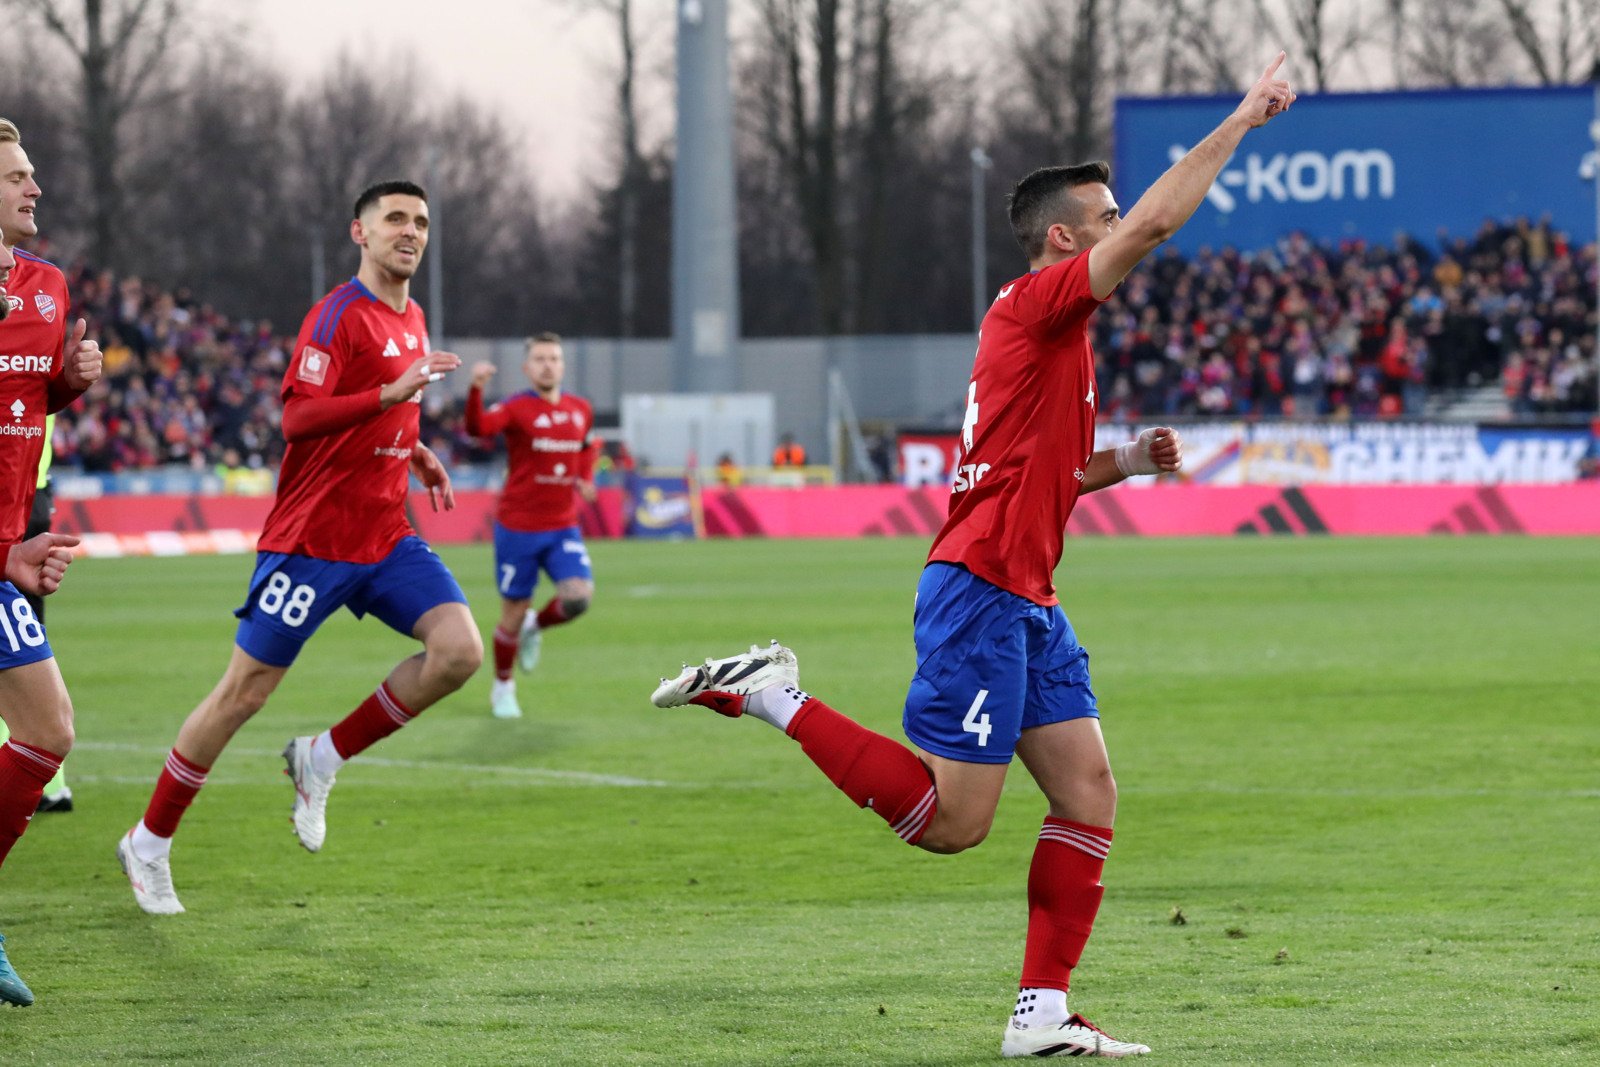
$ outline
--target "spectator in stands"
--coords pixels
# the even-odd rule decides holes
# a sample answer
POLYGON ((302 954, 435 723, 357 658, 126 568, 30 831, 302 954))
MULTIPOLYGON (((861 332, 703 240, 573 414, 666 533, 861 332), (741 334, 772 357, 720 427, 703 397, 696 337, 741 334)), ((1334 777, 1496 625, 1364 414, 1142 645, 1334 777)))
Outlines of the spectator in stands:
POLYGON ((738 488, 742 480, 742 471, 730 453, 724 452, 718 459, 716 467, 717 481, 722 487, 730 489, 738 488))
POLYGON ((772 462, 772 467, 796 467, 805 466, 807 462, 806 450, 794 440, 793 435, 787 433, 781 436, 779 446, 773 451, 772 462))

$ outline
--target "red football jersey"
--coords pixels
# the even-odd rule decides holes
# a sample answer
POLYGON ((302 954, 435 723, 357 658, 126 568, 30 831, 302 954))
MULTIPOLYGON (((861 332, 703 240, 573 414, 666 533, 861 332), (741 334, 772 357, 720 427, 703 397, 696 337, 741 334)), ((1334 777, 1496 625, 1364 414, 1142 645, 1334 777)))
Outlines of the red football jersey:
POLYGON ((19 543, 25 533, 38 481, 38 470, 44 444, 46 414, 68 404, 77 394, 67 390, 60 375, 70 303, 65 278, 57 267, 20 249, 13 249, 16 262, 6 286, 12 313, 0 323, 0 544, 19 543))
MULTIPOLYGON (((297 554, 332 561, 368 563, 380 562, 401 539, 414 533, 405 513, 410 456, 419 436, 421 391, 409 402, 396 404, 346 430, 288 444, 281 467, 275 501, 258 542, 259 550, 297 554)), ((425 318, 415 300, 398 313, 354 277, 317 303, 305 318, 282 386, 281 397, 336 397, 374 391, 395 380, 429 350, 425 318)))
POLYGON ((983 320, 962 430, 962 447, 946 522, 935 539, 928 560, 958 563, 992 584, 1044 606, 1057 604, 1052 574, 1062 555, 1066 522, 1079 495, 1094 446, 1097 393, 1087 320, 1099 304, 1090 291, 1087 254, 1081 254, 1004 285, 983 320))
POLYGON ((497 508, 497 520, 508 529, 524 532, 541 532, 577 525, 578 508, 574 482, 589 479, 595 458, 592 435, 592 406, 582 398, 563 392, 554 403, 531 391, 519 392, 484 411, 481 390, 475 387, 469 391, 466 410, 466 431, 482 438, 505 433, 508 449, 508 474, 497 508))

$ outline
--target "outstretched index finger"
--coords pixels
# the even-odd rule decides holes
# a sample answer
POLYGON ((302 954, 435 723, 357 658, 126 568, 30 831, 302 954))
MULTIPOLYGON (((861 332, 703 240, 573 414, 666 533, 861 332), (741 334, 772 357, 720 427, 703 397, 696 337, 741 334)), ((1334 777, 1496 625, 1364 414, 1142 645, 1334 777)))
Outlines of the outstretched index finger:
POLYGON ((1286 51, 1280 51, 1274 60, 1269 64, 1264 73, 1261 80, 1266 81, 1272 79, 1278 69, 1284 61, 1286 57, 1286 51))

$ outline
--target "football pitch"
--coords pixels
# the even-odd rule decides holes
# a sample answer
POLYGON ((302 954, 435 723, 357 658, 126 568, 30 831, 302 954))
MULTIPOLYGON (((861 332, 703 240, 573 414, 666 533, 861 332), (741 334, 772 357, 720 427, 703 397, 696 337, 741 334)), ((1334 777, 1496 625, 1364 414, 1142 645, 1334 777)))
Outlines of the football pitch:
MULTIPOLYGON (((141 914, 111 852, 140 812, 181 720, 221 674, 250 564, 244 557, 81 561, 49 608, 49 633, 78 709, 78 745, 67 763, 78 810, 37 818, 0 873, 0 933, 39 1004, 0 1013, 0 1063, 975 1064, 996 1061, 1023 948, 1026 870, 1045 804, 1017 764, 988 842, 954 858, 919 853, 837 792, 791 743, 760 722, 649 706, 650 689, 681 662, 777 638, 797 649, 805 688, 894 738, 911 665, 910 606, 925 541, 592 544, 599 594, 587 618, 546 635, 543 666, 518 684, 527 717, 502 723, 487 714, 489 671, 344 770, 330 800, 328 845, 312 856, 295 844, 279 750, 290 735, 319 731, 356 705, 411 645, 374 622, 338 615, 309 645, 277 695, 223 756, 177 837, 172 865, 185 916, 141 914)), ((1076 978, 1072 1005, 1116 1035, 1153 1046, 1153 1064, 1413 1064, 1600 1061, 1600 541, 1504 539, 1072 540, 1057 582, 1091 663, 1122 799, 1099 923, 1076 978)), ((497 611, 486 547, 444 549, 487 635, 497 611)))

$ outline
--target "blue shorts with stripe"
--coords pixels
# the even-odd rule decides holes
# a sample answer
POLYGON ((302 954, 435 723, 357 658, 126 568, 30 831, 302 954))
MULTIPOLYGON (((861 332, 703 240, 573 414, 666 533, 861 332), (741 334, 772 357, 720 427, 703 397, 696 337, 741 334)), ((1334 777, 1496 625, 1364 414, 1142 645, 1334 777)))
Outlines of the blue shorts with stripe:
POLYGON ((571 578, 593 579, 590 561, 579 526, 536 532, 523 532, 510 529, 496 522, 494 526, 494 548, 497 586, 502 597, 508 600, 524 600, 532 598, 541 568, 556 583, 571 578))
POLYGON ((985 581, 961 567, 935 562, 925 568, 918 586, 914 628, 918 665, 907 696, 903 721, 906 735, 923 750, 966 763, 1005 763, 1011 760, 1023 729, 1071 719, 1099 716, 1090 682, 1087 652, 1079 643, 1061 607, 1043 607, 985 581))
POLYGON ((245 603, 234 613, 240 620, 235 644, 261 662, 275 666, 290 666, 313 632, 340 607, 346 607, 358 618, 371 614, 398 632, 410 637, 416 623, 427 611, 443 603, 467 603, 463 591, 445 565, 419 537, 403 538, 381 562, 368 564, 328 561, 302 555, 259 552, 245 603))
POLYGON ((53 654, 41 622, 22 593, 10 581, 0 581, 0 671, 23 666, 52 658, 53 654))

